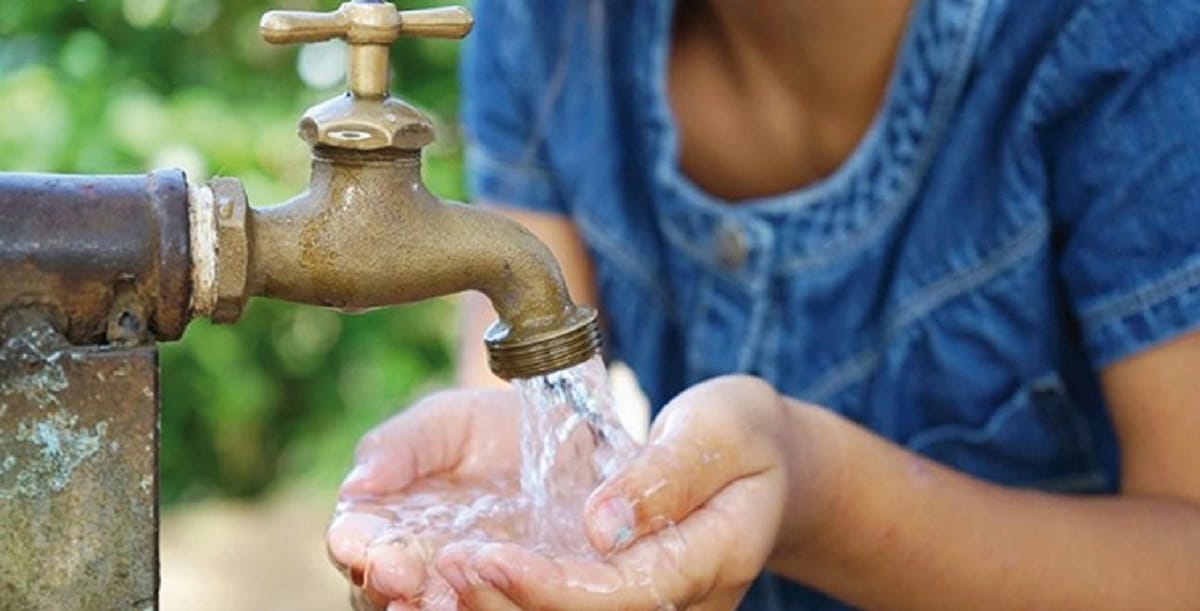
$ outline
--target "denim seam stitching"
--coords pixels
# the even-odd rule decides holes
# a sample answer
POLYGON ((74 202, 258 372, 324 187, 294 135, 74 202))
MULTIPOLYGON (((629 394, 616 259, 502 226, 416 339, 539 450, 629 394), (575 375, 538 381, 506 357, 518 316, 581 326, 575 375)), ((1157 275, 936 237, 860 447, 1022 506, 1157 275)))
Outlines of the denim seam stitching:
POLYGON ((669 222, 661 222, 660 226, 663 234, 675 247, 684 252, 697 261, 704 264, 708 264, 711 253, 693 245, 693 240, 675 227, 673 223, 669 222))
MULTIPOLYGON (((731 270, 713 262, 711 251, 705 250, 695 245, 695 240, 691 239, 670 222, 661 222, 660 226, 662 233, 676 249, 687 255, 708 273, 714 273, 756 290, 765 283, 771 272, 773 266, 766 264, 766 260, 773 251, 772 239, 765 239, 748 247, 752 253, 757 248, 760 260, 754 266, 755 272, 748 274, 744 270, 751 268, 749 264, 740 267, 736 270, 731 270)), ((758 224, 746 222, 745 226, 756 234, 762 236, 763 232, 758 231, 758 224)))
MULTIPOLYGON (((908 328, 957 298, 987 283, 1019 265, 1039 248, 1048 229, 1043 223, 1037 223, 988 255, 976 266, 958 273, 948 272, 944 278, 931 283, 916 293, 910 302, 917 304, 902 309, 888 319, 880 344, 886 345, 894 340, 908 328)), ((829 371, 807 387, 804 397, 814 401, 830 396, 870 374, 879 362, 883 348, 878 345, 863 350, 832 367, 829 371)))
MULTIPOLYGON (((783 333, 776 332, 766 334, 760 351, 757 368, 764 379, 776 379, 778 369, 777 365, 781 359, 781 349, 783 333)), ((777 307, 767 307, 764 317, 764 325, 776 329, 781 327, 778 320, 780 316, 777 307), (773 316, 776 318, 774 325, 767 325, 766 319, 773 316)))
MULTIPOLYGON (((1105 487, 1108 479, 1096 458, 1090 432, 1077 411, 1073 410, 1065 415, 1080 457, 1086 466, 1086 471, 1069 475, 1031 482, 1024 485, 1034 488, 1060 490, 1066 488, 1083 491, 1105 487)), ((973 427, 955 424, 936 427, 919 432, 904 443, 905 448, 918 452, 928 449, 938 443, 963 440, 973 443, 987 442, 994 437, 1002 425, 1029 405, 1018 401, 993 413, 981 427, 973 427)), ((1017 393, 1028 393, 1038 386, 1049 385, 1070 405, 1061 377, 1053 370, 1021 386, 1017 393)))
MULTIPOLYGON (((552 113, 563 92, 568 70, 568 55, 561 52, 552 72, 548 76, 543 97, 536 106, 536 110, 530 130, 521 154, 521 162, 531 167, 539 167, 531 161, 538 156, 538 150, 551 122, 552 113)), ((565 50, 569 42, 569 35, 576 16, 576 5, 572 4, 567 15, 559 42, 560 48, 565 50)), ((532 16, 527 12, 525 16, 528 20, 532 20, 532 16)))
MULTIPOLYGON (((975 427, 959 424, 952 424, 934 427, 917 433, 904 442, 904 447, 917 452, 927 450, 936 443, 952 440, 961 440, 977 443, 985 442, 995 437, 996 433, 1014 416, 1027 408, 1028 403, 1016 400, 991 414, 982 426, 975 427)), ((1057 376, 1053 373, 1048 373, 1020 387, 1017 391, 1018 395, 1027 392, 1035 385, 1053 381, 1057 376)))
POLYGON ((946 302, 982 285, 1007 270, 1017 265, 1043 245, 1049 229, 1043 223, 1037 222, 1004 245, 985 257, 979 264, 959 273, 947 272, 944 277, 927 285, 917 292, 907 305, 890 318, 885 330, 885 338, 890 338, 900 329, 936 309, 946 302))
POLYGON ((821 403, 836 393, 868 375, 877 368, 880 358, 880 351, 874 348, 868 348, 837 364, 802 391, 797 398, 817 403, 821 403))
POLYGON ((1061 75, 1072 71, 1063 69, 1067 52, 1065 45, 1076 45, 1090 40, 1088 29, 1096 19, 1101 18, 1097 5, 1103 0, 1084 0, 1065 21, 1058 36, 1044 55, 1045 59, 1036 67, 1030 78, 1029 91, 1029 115, 1040 118, 1051 116, 1056 96, 1050 92, 1049 87, 1061 85, 1061 75))
POLYGON ((859 249, 886 231, 901 212, 909 208, 936 155, 937 144, 942 141, 952 115, 965 87, 965 83, 974 62, 973 54, 964 51, 975 46, 988 1, 984 0, 972 4, 972 10, 967 22, 967 28, 954 55, 956 62, 947 73, 947 78, 936 94, 932 106, 926 138, 922 144, 920 156, 902 185, 893 190, 900 195, 894 198, 891 205, 883 207, 875 221, 865 226, 858 232, 822 246, 819 254, 803 255, 782 259, 779 270, 784 273, 793 273, 825 265, 830 261, 842 258, 859 249))
POLYGON ((1200 257, 1192 262, 1153 282, 1139 286, 1118 295, 1099 300, 1095 303, 1082 307, 1080 315, 1085 325, 1095 328, 1107 326, 1129 317, 1143 313, 1168 301, 1200 287, 1200 257))
MULTIPOLYGON (((513 162, 503 160, 498 156, 492 153, 488 148, 477 141, 473 141, 468 145, 466 155, 469 165, 491 171, 495 174, 494 170, 499 170, 505 173, 514 173, 546 183, 549 187, 553 180, 553 174, 544 168, 526 159, 513 162)), ((501 181, 505 180, 497 177, 501 181)))

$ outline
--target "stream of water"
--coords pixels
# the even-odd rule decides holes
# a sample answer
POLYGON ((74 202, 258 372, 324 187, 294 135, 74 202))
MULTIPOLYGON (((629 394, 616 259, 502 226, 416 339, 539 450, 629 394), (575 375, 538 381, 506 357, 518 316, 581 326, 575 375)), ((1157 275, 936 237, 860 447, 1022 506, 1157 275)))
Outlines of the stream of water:
POLYGON ((612 402, 606 370, 599 356, 578 366, 543 376, 514 382, 521 400, 521 454, 520 486, 522 494, 530 505, 531 527, 526 534, 526 543, 550 553, 588 553, 592 550, 584 538, 582 520, 584 503, 591 492, 633 456, 638 448, 617 418, 612 402))
MULTIPOLYGON (((552 557, 601 558, 585 539, 582 510, 589 495, 597 486, 634 456, 638 446, 618 420, 611 397, 606 370, 599 356, 585 363, 540 377, 513 381, 520 399, 520 470, 510 477, 484 481, 462 481, 451 476, 427 479, 388 497, 352 500, 339 507, 339 513, 369 514, 387 520, 388 525, 370 545, 417 544, 423 557, 431 564, 442 546, 457 541, 516 542, 552 557)), ((438 596, 454 596, 444 586, 438 596)))

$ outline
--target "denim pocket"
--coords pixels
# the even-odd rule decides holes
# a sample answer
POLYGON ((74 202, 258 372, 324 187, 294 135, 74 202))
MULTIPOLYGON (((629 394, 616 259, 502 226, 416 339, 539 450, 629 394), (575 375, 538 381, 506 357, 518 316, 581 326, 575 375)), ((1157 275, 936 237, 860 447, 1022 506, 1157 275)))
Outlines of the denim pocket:
POLYGON ((981 426, 953 424, 932 427, 911 436, 905 444, 911 450, 979 477, 1002 484, 1062 492, 1099 492, 1107 489, 1106 477, 1096 457, 1087 423, 1068 395, 1059 375, 1052 372, 1030 381, 996 408, 981 426))

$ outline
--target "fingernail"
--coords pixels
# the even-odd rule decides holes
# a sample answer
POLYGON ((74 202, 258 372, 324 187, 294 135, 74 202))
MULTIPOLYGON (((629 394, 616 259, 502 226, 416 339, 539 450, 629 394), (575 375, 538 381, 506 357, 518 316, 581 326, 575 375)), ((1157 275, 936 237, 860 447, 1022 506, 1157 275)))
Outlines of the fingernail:
POLYGON ((504 571, 495 566, 484 564, 484 565, 476 567, 476 571, 480 578, 492 585, 495 588, 502 591, 507 590, 511 584, 509 577, 504 571))
POLYGON ((456 591, 463 591, 467 589, 469 585, 463 568, 457 564, 450 564, 439 571, 448 584, 456 591))
POLYGON ((343 481, 344 486, 358 483, 366 479, 369 475, 371 469, 368 463, 359 463, 353 468, 343 481))
POLYGON ((594 514, 592 521, 593 527, 603 540, 609 542, 609 549, 615 550, 626 544, 633 535, 634 515, 632 506, 623 498, 617 497, 604 502, 594 514))

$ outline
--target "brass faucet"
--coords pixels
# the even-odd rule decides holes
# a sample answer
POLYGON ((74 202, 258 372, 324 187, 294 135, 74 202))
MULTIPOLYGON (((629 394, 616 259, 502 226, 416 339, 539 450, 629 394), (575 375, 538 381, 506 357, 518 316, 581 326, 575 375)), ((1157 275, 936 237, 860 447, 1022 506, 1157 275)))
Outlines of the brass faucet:
POLYGON ((435 138, 433 124, 422 112, 389 94, 388 46, 402 36, 461 38, 473 27, 472 15, 461 6, 401 12, 389 2, 355 0, 330 13, 271 11, 263 17, 259 28, 266 41, 277 44, 343 39, 349 44, 348 92, 310 108, 300 120, 299 133, 313 153, 309 189, 277 207, 248 208, 239 182, 220 178, 205 186, 192 188, 193 312, 220 321, 236 321, 248 296, 265 296, 296 302, 354 310, 405 303, 468 290, 479 290, 491 300, 500 318, 485 335, 491 369, 502 378, 526 378, 571 366, 592 357, 600 348, 595 310, 570 301, 559 267, 546 246, 517 223, 479 208, 441 201, 428 192, 421 178, 421 149, 435 138))
POLYGON ((83 176, 0 173, 0 458, 0 508, 1 608, 157 608, 158 381, 156 341, 176 340, 194 317, 236 322, 251 295, 349 309, 387 306, 472 289, 490 296, 501 318, 485 335, 491 367, 502 378, 525 378, 561 369, 590 358, 600 348, 595 311, 571 303, 556 262, 543 244, 516 224, 477 208, 440 201, 427 191, 420 178, 421 148, 434 139, 432 122, 421 112, 388 94, 388 45, 403 35, 461 37, 472 27, 470 13, 458 8, 400 12, 392 4, 359 0, 328 14, 276 12, 264 16, 261 29, 269 42, 286 43, 343 38, 350 44, 348 93, 311 108, 300 121, 300 136, 312 147, 312 175, 306 191, 277 207, 249 208, 241 181, 231 178, 192 182, 177 168, 136 176, 83 176), (57 571, 64 560, 80 570, 57 571))

